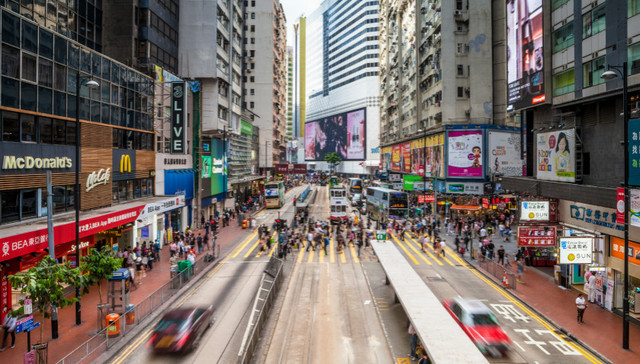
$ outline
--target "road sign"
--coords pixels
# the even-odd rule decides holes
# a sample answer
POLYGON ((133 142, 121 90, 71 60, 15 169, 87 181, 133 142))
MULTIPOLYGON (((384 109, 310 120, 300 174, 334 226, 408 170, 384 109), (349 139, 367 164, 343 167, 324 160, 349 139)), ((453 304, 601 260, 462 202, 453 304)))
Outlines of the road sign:
POLYGON ((32 314, 32 299, 26 299, 25 298, 23 308, 24 306, 24 313, 28 315, 32 314))
POLYGON ((29 316, 23 318, 17 321, 16 326, 16 330, 15 328, 16 333, 22 332, 23 331, 27 331, 26 328, 33 324, 33 315, 29 315, 29 316))
POLYGON ((376 233, 376 240, 383 240, 383 241, 387 240, 387 234, 386 230, 377 230, 376 233))

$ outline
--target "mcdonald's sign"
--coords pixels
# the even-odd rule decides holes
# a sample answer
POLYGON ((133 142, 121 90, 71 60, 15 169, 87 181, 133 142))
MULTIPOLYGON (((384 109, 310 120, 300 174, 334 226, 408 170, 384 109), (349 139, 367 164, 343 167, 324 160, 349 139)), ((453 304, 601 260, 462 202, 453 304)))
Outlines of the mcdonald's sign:
POLYGON ((131 179, 135 178, 136 160, 136 155, 134 150, 120 149, 113 149, 113 165, 112 169, 113 173, 112 181, 131 179))

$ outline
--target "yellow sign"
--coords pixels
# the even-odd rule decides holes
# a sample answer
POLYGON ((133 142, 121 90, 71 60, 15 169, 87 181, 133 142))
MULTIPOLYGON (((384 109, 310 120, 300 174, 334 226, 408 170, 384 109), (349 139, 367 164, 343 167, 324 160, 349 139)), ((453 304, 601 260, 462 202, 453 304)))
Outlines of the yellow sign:
POLYGON ((124 154, 121 158, 120 163, 120 173, 131 172, 132 170, 131 158, 128 154, 124 154))
POLYGON ((163 70, 160 66, 156 65, 154 65, 155 77, 155 81, 158 82, 163 82, 163 70))

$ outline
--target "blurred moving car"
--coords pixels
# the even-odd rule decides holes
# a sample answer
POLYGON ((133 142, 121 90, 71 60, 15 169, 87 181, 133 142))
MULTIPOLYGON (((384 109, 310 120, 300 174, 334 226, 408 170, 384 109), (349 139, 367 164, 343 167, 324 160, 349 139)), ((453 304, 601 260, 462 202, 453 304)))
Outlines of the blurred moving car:
POLYGON ((456 299, 443 301, 444 306, 481 351, 484 354, 488 354, 495 357, 502 357, 510 348, 512 343, 510 339, 500 326, 497 319, 488 307, 483 303, 477 300, 472 300, 457 298, 456 299))
POLYGON ((196 347, 205 331, 213 324, 213 306, 207 307, 187 307, 175 309, 165 313, 161 320, 156 326, 148 345, 153 351, 158 353, 179 352, 185 352, 196 347))
POLYGON ((363 194, 357 193, 352 196, 351 197, 351 205, 353 206, 357 206, 361 203, 362 199, 362 195, 363 194))

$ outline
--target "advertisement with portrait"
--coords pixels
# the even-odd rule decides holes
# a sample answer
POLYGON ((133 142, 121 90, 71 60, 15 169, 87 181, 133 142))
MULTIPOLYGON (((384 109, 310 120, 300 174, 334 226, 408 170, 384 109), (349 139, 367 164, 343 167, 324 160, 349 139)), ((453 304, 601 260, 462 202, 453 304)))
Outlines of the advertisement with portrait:
POLYGON ((461 130, 459 131, 448 131, 447 172, 447 176, 451 177, 484 178, 483 159, 483 130, 461 130))
POLYGON ((391 170, 399 172, 402 171, 401 164, 401 146, 399 145, 394 145, 392 148, 391 166, 391 170))
POLYGON ((363 108, 326 117, 311 121, 305 124, 305 160, 312 161, 322 161, 327 154, 334 152, 338 154, 343 160, 365 160, 366 136, 366 109, 363 108))
POLYGON ((444 133, 426 137, 426 152, 425 173, 427 177, 444 177, 444 133))
POLYGON ((410 173, 415 174, 419 174, 419 167, 424 164, 424 139, 420 139, 418 140, 414 140, 410 142, 411 146, 411 168, 410 173))
POLYGON ((202 166, 201 174, 201 178, 209 178, 211 177, 212 157, 210 156, 202 156, 202 162, 201 166, 202 166))
POLYGON ((402 168, 401 170, 406 173, 410 173, 411 171, 411 144, 412 143, 408 142, 402 144, 402 168))
POLYGON ((537 150, 537 160, 536 164, 537 170, 537 179, 567 182, 575 182, 575 129, 563 130, 536 134, 537 142, 536 141, 537 150))
POLYGON ((520 135, 516 133, 488 130, 488 162, 487 164, 490 175, 497 174, 501 174, 504 176, 523 176, 524 169, 521 157, 521 144, 520 135))
POLYGON ((216 195, 227 191, 227 171, 225 149, 224 141, 214 138, 211 145, 212 153, 211 182, 211 195, 216 195))
POLYGON ((392 154, 391 152, 391 148, 387 148, 390 150, 388 152, 384 150, 381 156, 382 171, 390 171, 391 169, 391 158, 392 154))
POLYGON ((513 111, 528 107, 545 101, 544 77, 543 66, 544 61, 543 48, 543 0, 514 0, 507 2, 507 33, 507 47, 508 111, 513 111))

